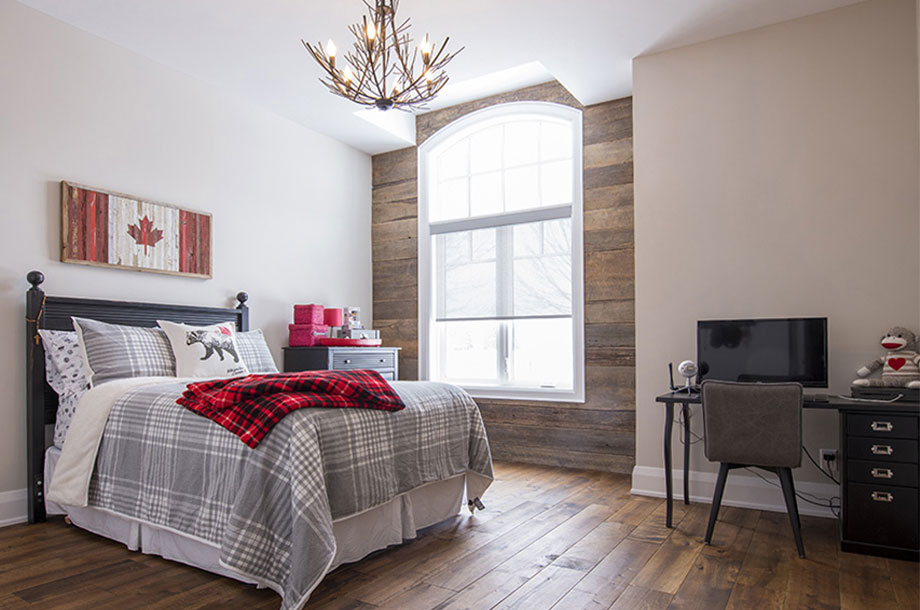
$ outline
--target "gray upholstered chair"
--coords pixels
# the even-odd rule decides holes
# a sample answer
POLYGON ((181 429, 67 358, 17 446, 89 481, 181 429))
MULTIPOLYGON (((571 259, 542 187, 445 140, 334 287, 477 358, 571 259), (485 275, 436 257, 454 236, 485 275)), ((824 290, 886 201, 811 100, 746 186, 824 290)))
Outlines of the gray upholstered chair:
POLYGON ((705 538, 706 545, 711 541, 729 469, 753 466, 776 473, 779 477, 792 527, 799 556, 805 557, 798 511, 791 469, 801 465, 803 392, 801 384, 791 383, 764 384, 760 383, 742 383, 707 380, 701 386, 702 407, 705 433, 705 453, 708 460, 721 463, 705 538))

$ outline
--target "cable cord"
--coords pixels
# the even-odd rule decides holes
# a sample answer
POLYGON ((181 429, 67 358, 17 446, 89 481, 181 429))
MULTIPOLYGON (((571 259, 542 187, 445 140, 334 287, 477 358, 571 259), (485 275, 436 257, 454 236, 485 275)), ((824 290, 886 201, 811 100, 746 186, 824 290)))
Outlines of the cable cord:
MULTIPOLYGON (((679 426, 682 428, 686 427, 690 437, 694 439, 690 441, 690 445, 698 443, 704 440, 702 436, 694 432, 690 424, 692 417, 684 421, 682 409, 675 414, 675 419, 679 426)), ((681 444, 684 444, 684 436, 680 435, 680 439, 681 444)))
MULTIPOLYGON (((840 507, 839 502, 839 496, 834 496, 830 498, 823 498, 809 493, 796 490, 795 495, 804 502, 821 507, 830 509, 836 518, 840 516, 839 511, 840 507), (834 504, 835 499, 838 503, 834 504)), ((765 481, 769 484, 779 488, 782 486, 777 483, 768 479, 758 472, 749 467, 745 467, 744 469, 765 481)))
POLYGON ((803 444, 802 448, 805 454, 808 458, 815 466, 819 471, 835 483, 839 485, 839 481, 829 472, 816 462, 807 449, 803 444))

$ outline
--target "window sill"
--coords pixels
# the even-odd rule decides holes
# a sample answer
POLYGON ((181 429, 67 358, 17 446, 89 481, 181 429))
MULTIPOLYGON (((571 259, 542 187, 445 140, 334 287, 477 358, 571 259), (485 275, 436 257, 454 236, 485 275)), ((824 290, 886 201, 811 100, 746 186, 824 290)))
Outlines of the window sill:
POLYGON ((495 400, 557 402, 574 403, 585 403, 584 393, 573 390, 561 390, 514 388, 477 387, 457 384, 465 390, 474 398, 495 400))

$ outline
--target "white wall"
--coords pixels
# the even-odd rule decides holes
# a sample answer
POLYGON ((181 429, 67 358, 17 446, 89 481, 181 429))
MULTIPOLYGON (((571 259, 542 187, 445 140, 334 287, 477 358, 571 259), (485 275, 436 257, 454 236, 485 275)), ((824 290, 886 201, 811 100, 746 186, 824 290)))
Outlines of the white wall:
MULTIPOLYGON (((660 478, 639 480, 662 466, 661 437, 663 414, 653 397, 665 389, 667 363, 695 356, 695 322, 701 318, 827 316, 829 320, 830 391, 847 394, 857 367, 882 354, 877 340, 890 324, 920 328, 920 217, 918 207, 918 75, 914 0, 876 0, 634 60, 634 102, 637 353, 637 467, 633 485, 639 489, 664 488, 660 478)), ((837 418, 834 414, 809 412, 804 417, 806 446, 812 450, 838 447, 837 418)), ((699 444, 692 449, 692 470, 714 472, 699 444)), ((823 480, 810 464, 795 472, 798 482, 823 480)), ((708 496, 712 477, 701 475, 694 494, 708 496)), ((741 495, 735 501, 761 501, 741 495)), ((778 490, 772 503, 782 506, 778 490)))
POLYGON ((370 196, 370 157, 260 108, 227 97, 219 90, 9 0, 0 0, 0 210, 0 385, 7 389, 0 403, 0 522, 5 499, 16 504, 25 485, 24 314, 25 273, 34 268, 44 271, 48 294, 221 306, 233 306, 232 296, 242 289, 250 294, 253 326, 264 328, 279 365, 293 303, 315 302, 333 305, 358 305, 371 315, 370 196), (213 279, 205 280, 60 264, 60 183, 63 179, 211 212, 214 224, 213 279))

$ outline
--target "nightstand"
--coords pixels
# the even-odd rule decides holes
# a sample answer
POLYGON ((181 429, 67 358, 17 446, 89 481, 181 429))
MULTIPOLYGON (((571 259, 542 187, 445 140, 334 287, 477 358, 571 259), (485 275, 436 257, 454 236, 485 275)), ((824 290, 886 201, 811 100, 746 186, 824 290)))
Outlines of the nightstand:
POLYGON ((342 370, 369 369, 378 371, 385 380, 397 380, 398 373, 398 347, 356 347, 320 346, 318 347, 283 347, 284 372, 295 372, 309 370, 342 370))

